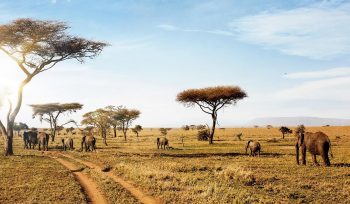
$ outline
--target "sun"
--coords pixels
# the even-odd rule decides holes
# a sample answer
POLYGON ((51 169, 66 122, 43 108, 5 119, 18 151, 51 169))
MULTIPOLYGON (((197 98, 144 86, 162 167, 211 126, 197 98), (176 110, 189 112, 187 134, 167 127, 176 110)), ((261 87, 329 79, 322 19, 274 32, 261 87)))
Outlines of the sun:
POLYGON ((15 94, 21 80, 23 80, 23 75, 21 71, 14 61, 11 59, 6 55, 0 51, 0 97, 4 98, 5 96, 9 96, 15 94))

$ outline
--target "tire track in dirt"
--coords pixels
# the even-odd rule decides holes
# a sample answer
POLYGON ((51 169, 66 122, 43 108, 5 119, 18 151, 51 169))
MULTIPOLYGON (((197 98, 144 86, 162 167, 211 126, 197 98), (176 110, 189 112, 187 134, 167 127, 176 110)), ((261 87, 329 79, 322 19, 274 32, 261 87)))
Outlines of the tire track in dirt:
MULTIPOLYGON (((157 199, 145 193, 134 186, 130 183, 126 181, 122 178, 116 175, 111 172, 104 172, 108 177, 119 184, 128 191, 137 199, 142 203, 147 204, 159 204, 164 203, 159 199, 157 199)), ((98 165, 91 162, 82 160, 74 157, 67 154, 60 153, 60 155, 73 160, 77 162, 85 165, 92 169, 98 170, 98 172, 103 173, 102 168, 98 165)))
POLYGON ((101 191, 98 189, 98 185, 88 177, 88 176, 81 172, 76 171, 78 168, 72 163, 63 159, 53 156, 48 156, 54 159, 60 163, 72 172, 76 179, 82 187, 87 195, 88 203, 97 204, 106 204, 108 203, 105 198, 101 191))

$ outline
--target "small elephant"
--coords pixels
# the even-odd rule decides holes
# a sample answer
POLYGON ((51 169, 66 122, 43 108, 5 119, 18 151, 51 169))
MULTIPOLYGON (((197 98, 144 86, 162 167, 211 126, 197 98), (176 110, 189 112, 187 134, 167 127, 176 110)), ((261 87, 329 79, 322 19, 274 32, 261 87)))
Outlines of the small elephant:
POLYGON ((73 140, 72 138, 68 138, 64 139, 62 137, 62 142, 63 150, 66 151, 68 147, 70 149, 68 150, 72 150, 74 149, 73 140))
POLYGON ((83 152, 85 146, 85 152, 90 151, 96 151, 96 138, 91 135, 89 136, 85 136, 85 134, 82 138, 81 144, 81 148, 83 152))
POLYGON ((331 143, 328 136, 325 133, 321 132, 312 133, 310 132, 304 132, 304 129, 302 129, 297 132, 298 139, 295 146, 296 148, 296 160, 298 165, 299 163, 299 148, 301 148, 302 156, 302 164, 306 166, 306 153, 307 149, 312 155, 313 161, 314 164, 319 165, 316 159, 316 155, 320 155, 322 157, 325 166, 330 166, 331 164, 328 155, 329 151, 332 158, 333 156, 331 149, 331 143))
POLYGON ((164 149, 164 150, 167 149, 169 150, 169 140, 166 138, 157 138, 157 148, 164 149))
POLYGON ((48 151, 48 150, 49 134, 48 134, 44 132, 40 132, 38 135, 38 147, 39 151, 41 150, 41 146, 42 146, 44 151, 48 151))
POLYGON ((23 133, 24 147, 26 149, 34 149, 36 144, 38 143, 38 137, 37 139, 38 133, 35 131, 26 131, 23 133))
POLYGON ((259 157, 260 155, 261 147, 260 143, 255 141, 250 140, 247 142, 246 151, 246 155, 247 153, 248 147, 250 150, 250 156, 256 156, 258 154, 259 157))

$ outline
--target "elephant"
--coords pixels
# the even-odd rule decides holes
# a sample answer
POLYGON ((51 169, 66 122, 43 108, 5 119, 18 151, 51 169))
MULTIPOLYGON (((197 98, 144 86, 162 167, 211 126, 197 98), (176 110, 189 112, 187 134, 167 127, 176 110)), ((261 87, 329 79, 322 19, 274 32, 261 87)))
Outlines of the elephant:
POLYGON ((91 136, 85 136, 85 134, 82 138, 81 145, 82 152, 84 149, 84 145, 85 147, 85 152, 90 151, 96 151, 96 138, 94 136, 90 135, 91 136))
POLYGON ((23 135, 24 149, 28 149, 29 147, 28 148, 29 142, 29 137, 28 132, 24 132, 23 135))
POLYGON ((62 137, 62 142, 63 150, 66 151, 68 147, 70 149, 68 150, 72 150, 74 149, 73 140, 72 138, 68 138, 64 139, 62 137))
POLYGON ((38 137, 37 139, 38 133, 35 131, 26 131, 23 133, 24 147, 26 149, 34 149, 36 144, 38 143, 38 137))
POLYGON ((312 154, 313 158, 313 162, 315 165, 319 165, 316 159, 316 155, 320 155, 322 157, 325 166, 330 166, 331 164, 328 155, 329 151, 331 156, 333 159, 333 155, 331 149, 331 143, 328 136, 324 133, 319 131, 319 132, 314 133, 308 132, 304 132, 304 129, 297 131, 297 133, 298 139, 295 145, 296 151, 296 159, 298 166, 299 164, 299 148, 301 148, 302 156, 302 164, 306 166, 306 152, 307 150, 312 154))
POLYGON ((258 154, 259 157, 260 155, 261 147, 260 143, 255 141, 250 140, 247 142, 246 149, 246 155, 247 153, 248 147, 250 150, 250 156, 256 156, 258 154))
POLYGON ((48 151, 48 150, 49 134, 48 134, 44 132, 40 132, 38 135, 38 149, 41 150, 41 146, 42 146, 44 151, 48 151))
POLYGON ((169 140, 166 138, 157 138, 157 148, 164 149, 164 150, 167 149, 169 150, 169 140))

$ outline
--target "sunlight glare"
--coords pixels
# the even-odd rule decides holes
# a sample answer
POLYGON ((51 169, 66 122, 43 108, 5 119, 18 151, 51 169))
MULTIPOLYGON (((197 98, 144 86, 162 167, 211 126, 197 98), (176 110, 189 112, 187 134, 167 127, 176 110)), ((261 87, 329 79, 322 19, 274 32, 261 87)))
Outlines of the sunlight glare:
POLYGON ((18 87, 21 80, 23 80, 23 75, 18 67, 15 62, 6 55, 4 53, 0 52, 0 100, 2 100, 2 105, 3 103, 6 98, 12 98, 18 87))

